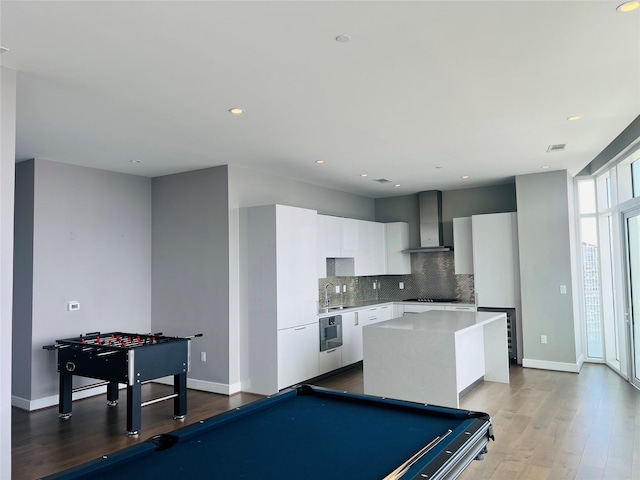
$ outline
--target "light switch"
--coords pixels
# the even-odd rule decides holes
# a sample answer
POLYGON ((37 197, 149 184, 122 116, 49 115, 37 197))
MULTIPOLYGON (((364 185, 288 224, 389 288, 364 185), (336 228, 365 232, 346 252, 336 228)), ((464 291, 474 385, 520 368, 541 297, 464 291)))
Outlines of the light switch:
POLYGON ((76 311, 80 309, 80 305, 79 302, 75 301, 69 301, 67 304, 67 310, 70 311, 76 311))
POLYGON ((566 285, 560 285, 560 294, 567 294, 567 289, 566 285))

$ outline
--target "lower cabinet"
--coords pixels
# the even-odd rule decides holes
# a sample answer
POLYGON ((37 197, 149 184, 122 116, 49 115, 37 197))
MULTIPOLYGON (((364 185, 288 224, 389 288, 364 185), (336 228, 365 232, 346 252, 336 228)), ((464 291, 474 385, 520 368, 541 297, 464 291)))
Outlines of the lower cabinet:
POLYGON ((319 374, 319 332, 318 321, 314 323, 278 330, 278 389, 282 389, 314 377, 319 374))
POLYGON ((393 318, 394 318, 393 311, 393 305, 389 304, 387 305, 383 305, 378 307, 378 313, 377 318, 378 316, 378 322, 383 321, 389 320, 393 318))
POLYGON ((342 351, 343 347, 336 347, 319 353, 318 360, 319 366, 319 370, 318 374, 322 374, 327 373, 342 367, 342 351))
POLYGON ((476 312, 477 308, 474 306, 467 306, 461 305, 459 306, 447 306, 446 305, 445 310, 450 311, 465 311, 476 312))
POLYGON ((356 311, 357 312, 349 312, 342 314, 342 330, 343 334, 342 357, 342 366, 346 366, 361 361, 363 358, 362 325, 360 321, 360 312, 356 311))
POLYGON ((439 310, 444 311, 446 306, 428 305, 412 305, 404 304, 404 315, 408 314, 419 313, 434 310, 439 310))

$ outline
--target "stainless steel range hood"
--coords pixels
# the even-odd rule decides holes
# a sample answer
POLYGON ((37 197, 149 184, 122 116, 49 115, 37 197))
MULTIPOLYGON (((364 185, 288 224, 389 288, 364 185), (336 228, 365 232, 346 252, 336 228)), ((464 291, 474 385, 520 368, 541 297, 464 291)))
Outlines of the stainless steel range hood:
POLYGON ((444 252, 453 250, 451 247, 443 245, 442 201, 442 191, 434 191, 419 192, 420 241, 420 247, 410 248, 402 251, 405 253, 419 253, 444 252))

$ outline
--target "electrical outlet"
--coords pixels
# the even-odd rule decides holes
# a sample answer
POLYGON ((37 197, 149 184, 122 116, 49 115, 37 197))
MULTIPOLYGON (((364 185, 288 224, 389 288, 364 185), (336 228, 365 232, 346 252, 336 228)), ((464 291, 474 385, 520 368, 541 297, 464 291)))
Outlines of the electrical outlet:
POLYGON ((345 292, 346 294, 347 290, 347 285, 345 284, 341 287, 343 288, 343 292, 345 292))
POLYGON ((375 280, 373 283, 373 289, 376 290, 377 288, 377 283, 375 280))
POLYGON ((404 289, 404 282, 399 282, 399 289, 402 289, 400 290, 404 289))
POLYGON ((542 335, 541 334, 540 339, 541 344, 547 344, 547 337, 546 335, 542 335))
POLYGON ((340 293, 340 286, 338 285, 336 286, 335 287, 335 293, 340 293))
POLYGON ((200 356, 201 362, 206 362, 206 352, 202 351, 200 356))
POLYGON ((560 285, 560 294, 567 294, 567 286, 565 285, 560 285))

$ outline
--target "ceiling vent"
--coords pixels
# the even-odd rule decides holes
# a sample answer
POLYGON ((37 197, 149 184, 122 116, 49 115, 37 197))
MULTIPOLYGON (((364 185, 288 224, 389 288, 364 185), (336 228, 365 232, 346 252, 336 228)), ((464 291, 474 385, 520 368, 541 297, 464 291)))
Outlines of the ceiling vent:
POLYGON ((374 179, 374 181, 379 183, 382 184, 388 183, 392 183, 391 180, 384 178, 380 178, 378 179, 374 179))
POLYGON ((547 152, 551 152, 564 151, 566 146, 566 144, 555 144, 553 145, 549 145, 547 152))

